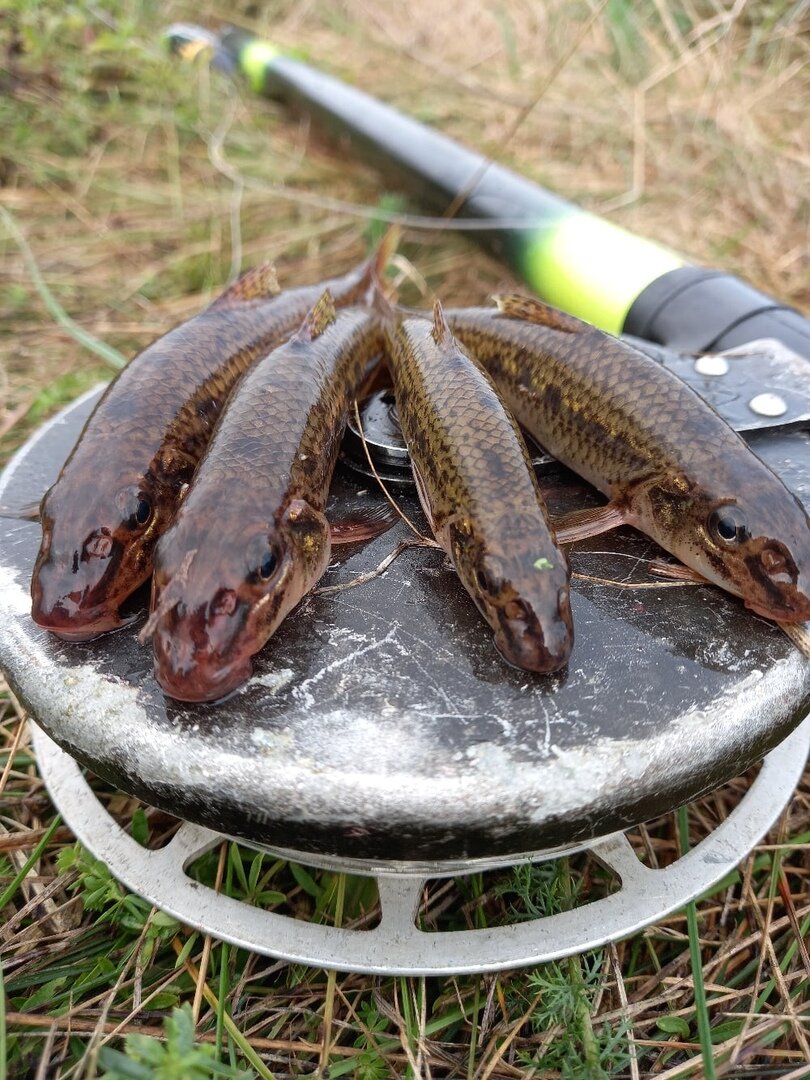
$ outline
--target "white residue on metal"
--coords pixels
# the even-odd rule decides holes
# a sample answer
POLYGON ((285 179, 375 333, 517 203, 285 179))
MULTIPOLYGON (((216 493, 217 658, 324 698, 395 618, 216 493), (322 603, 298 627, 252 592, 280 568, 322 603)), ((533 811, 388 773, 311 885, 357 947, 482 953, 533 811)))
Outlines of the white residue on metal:
MULTIPOLYGON (((777 660, 767 677, 760 669, 754 669, 729 693, 727 702, 715 701, 709 709, 691 709, 677 720, 665 733, 637 740, 603 738, 594 740, 587 748, 564 749, 551 745, 555 755, 553 793, 554 813, 563 815, 580 805, 582 790, 599 791, 599 800, 609 804, 619 786, 623 788, 637 784, 642 791, 651 768, 666 777, 667 783, 676 786, 679 779, 695 774, 695 746, 711 745, 713 730, 717 733, 716 743, 720 748, 730 737, 730 727, 742 729, 736 740, 743 743, 746 734, 757 735, 756 718, 767 710, 774 691, 772 683, 778 686, 783 682, 782 670, 793 665, 790 660, 777 660)), ((549 807, 541 801, 531 816, 532 822, 543 823, 547 816, 549 807)))
POLYGON ((31 604, 31 598, 28 589, 21 586, 18 580, 18 572, 8 567, 0 566, 0 603, 3 609, 16 615, 23 615, 29 612, 31 604))
POLYGON ((360 644, 366 644, 370 639, 367 635, 348 627, 337 627, 330 631, 329 638, 330 645, 334 645, 338 642, 350 642, 360 644))
POLYGON ((287 727, 282 731, 272 731, 262 727, 254 727, 250 734, 251 742, 259 748, 265 754, 276 753, 287 754, 294 741, 291 733, 287 727))
POLYGON ((324 677, 332 674, 337 670, 367 654, 380 648, 386 644, 395 642, 398 626, 394 624, 384 637, 370 643, 366 643, 350 652, 328 663, 315 674, 304 680, 292 689, 293 696, 308 708, 314 706, 315 700, 309 688, 319 683, 324 677))
POLYGON ((282 668, 259 675, 253 676, 248 682, 242 690, 246 690, 251 687, 260 686, 274 693, 284 688, 291 682, 294 677, 294 672, 289 668, 282 668))
MULTIPOLYGON (((585 791, 596 796, 592 812, 615 801, 621 786, 657 782, 673 787, 694 773, 696 745, 704 755, 703 765, 709 767, 712 746, 743 745, 764 735, 762 717, 771 715, 774 695, 792 694, 804 677, 795 656, 778 661, 765 673, 757 669, 707 710, 693 710, 665 732, 655 737, 598 739, 575 750, 564 750, 553 737, 555 727, 566 719, 551 710, 537 740, 547 756, 541 763, 524 747, 504 748, 495 737, 475 744, 459 758, 458 746, 446 747, 430 733, 435 719, 413 709, 408 716, 367 715, 347 701, 344 706, 298 718, 295 729, 274 734, 254 728, 250 739, 263 764, 241 746, 211 754, 210 740, 188 723, 176 726, 150 714, 137 688, 118 678, 102 675, 91 664, 67 665, 61 652, 30 638, 30 624, 4 610, 0 623, 11 635, 14 672, 37 670, 37 678, 25 678, 26 699, 36 717, 58 717, 60 742, 78 748, 92 746, 99 760, 125 761, 135 778, 183 789, 189 798, 210 799, 211 791, 224 787, 252 819, 289 818, 292 805, 298 818, 362 823, 376 820, 384 807, 387 820, 422 822, 426 814, 446 822, 448 830, 474 816, 494 827, 517 816, 537 823, 581 812, 585 791)), ((376 649, 402 650, 397 625, 380 639, 360 646, 326 665, 299 688, 304 697, 322 680, 350 677, 354 662, 376 649)), ((475 704, 461 700, 453 715, 472 713, 475 704)), ((23 590, 12 582, 11 601, 21 606, 23 590)))
POLYGON ((698 651, 697 660, 703 664, 709 663, 723 667, 725 671, 737 672, 746 666, 744 656, 740 655, 738 651, 734 649, 728 641, 722 639, 714 640, 709 639, 704 642, 702 648, 698 651))
POLYGON ((329 748, 329 765, 323 767, 325 772, 342 774, 345 769, 345 782, 348 789, 364 784, 367 773, 376 774, 390 789, 391 777, 411 770, 420 775, 436 757, 434 748, 427 745, 419 730, 410 725, 347 709, 337 708, 308 718, 302 723, 297 724, 295 733, 297 747, 309 755, 311 759, 323 761, 325 756, 320 749, 323 745, 329 748), (357 772, 358 785, 352 783, 352 772, 357 772), (357 756, 362 746, 362 760, 357 756))

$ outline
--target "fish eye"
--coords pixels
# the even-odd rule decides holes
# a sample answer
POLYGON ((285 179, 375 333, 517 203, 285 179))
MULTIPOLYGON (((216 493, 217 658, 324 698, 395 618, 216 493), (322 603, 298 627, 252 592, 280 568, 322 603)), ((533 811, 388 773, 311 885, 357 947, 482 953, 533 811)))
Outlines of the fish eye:
POLYGON ((260 579, 266 581, 270 579, 276 570, 278 563, 278 559, 275 553, 272 549, 268 548, 259 564, 257 572, 260 579))
POLYGON ((492 577, 485 568, 480 568, 476 574, 476 580, 479 587, 483 592, 491 594, 498 591, 497 585, 492 577))
POLYGON ((744 542, 750 535, 744 515, 738 508, 732 505, 719 507, 711 513, 708 520, 709 531, 714 539, 724 546, 735 546, 744 542))
POLYGON ((152 519, 154 508, 150 496, 136 487, 129 487, 121 490, 118 494, 115 501, 118 508, 130 529, 143 529, 152 519))
POLYGON ((153 509, 151 501, 143 494, 139 493, 138 501, 135 509, 134 516, 136 523, 141 526, 146 525, 152 517, 153 509))

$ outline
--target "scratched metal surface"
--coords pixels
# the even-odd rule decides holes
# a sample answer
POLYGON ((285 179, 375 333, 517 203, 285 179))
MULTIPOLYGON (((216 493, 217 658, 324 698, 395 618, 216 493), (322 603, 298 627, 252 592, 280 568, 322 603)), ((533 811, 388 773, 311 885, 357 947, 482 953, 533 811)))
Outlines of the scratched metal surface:
MULTIPOLYGON (((574 582, 575 649, 568 670, 549 678, 509 668, 494 651, 489 632, 439 552, 411 549, 380 579, 336 595, 311 597, 301 605, 259 657, 254 677, 234 698, 216 706, 183 706, 165 699, 152 677, 150 652, 135 641, 138 624, 86 645, 60 643, 34 626, 28 615, 28 581, 40 534, 36 523, 0 522, 0 663, 16 693, 59 744, 116 785, 168 811, 220 831, 287 848, 357 858, 417 860, 490 857, 571 843, 636 823, 685 801, 738 774, 786 735, 810 708, 810 666, 779 631, 712 587, 666 587, 637 590, 581 579, 574 582)), ((10 464, 0 482, 0 505, 28 505, 54 479, 95 399, 89 394, 40 431, 10 464)), ((579 574, 632 584, 650 580, 644 562, 660 552, 640 535, 625 529, 577 546, 571 561, 579 574)), ((810 436, 792 433, 752 435, 757 449, 810 504, 810 436)), ((401 526, 335 560, 322 584, 345 582, 376 565, 408 532, 401 526)), ((541 479, 555 513, 588 504, 595 496, 569 473, 545 471, 541 479)), ((335 502, 354 496, 367 481, 347 470, 336 479, 335 502)), ((400 489, 396 494, 412 517, 422 521, 412 491, 400 489)))

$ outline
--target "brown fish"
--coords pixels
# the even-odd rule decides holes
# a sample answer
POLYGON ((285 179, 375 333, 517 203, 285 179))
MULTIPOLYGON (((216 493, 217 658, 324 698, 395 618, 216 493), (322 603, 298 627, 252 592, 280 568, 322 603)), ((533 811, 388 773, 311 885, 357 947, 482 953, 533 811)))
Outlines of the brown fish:
POLYGON ((635 526, 704 577, 740 597, 751 610, 774 621, 801 622, 810 619, 810 520, 800 502, 733 429, 691 388, 665 368, 626 343, 535 299, 510 296, 496 298, 499 310, 474 308, 448 311, 447 319, 455 334, 492 375, 518 421, 547 450, 609 497, 608 505, 558 529, 558 539, 572 540, 624 524, 635 526))
POLYGON ((156 679, 170 696, 186 701, 208 701, 224 697, 250 676, 252 657, 326 570, 330 554, 330 528, 323 513, 348 409, 372 361, 381 351, 383 340, 380 322, 371 312, 355 309, 336 310, 327 291, 309 315, 300 331, 253 367, 230 400, 175 521, 156 547, 153 586, 154 615, 147 627, 153 634, 156 679))
POLYGON ((555 542, 528 452, 516 423, 505 410, 490 377, 456 344, 439 303, 435 305, 433 323, 423 318, 406 318, 388 332, 389 350, 399 421, 408 446, 422 504, 437 540, 450 557, 462 583, 495 633, 495 645, 506 661, 530 671, 549 672, 566 664, 573 646, 568 560, 555 542))
POLYGON ((396 235, 389 233, 375 256, 339 279, 280 292, 272 268, 265 264, 247 273, 200 314, 167 333, 134 358, 105 391, 54 485, 41 502, 42 541, 32 578, 32 617, 38 624, 68 640, 85 640, 122 625, 119 606, 151 574, 154 545, 172 520, 179 498, 191 477, 232 388, 247 368, 293 332, 327 286, 339 306, 361 302, 371 289, 391 253, 396 235))

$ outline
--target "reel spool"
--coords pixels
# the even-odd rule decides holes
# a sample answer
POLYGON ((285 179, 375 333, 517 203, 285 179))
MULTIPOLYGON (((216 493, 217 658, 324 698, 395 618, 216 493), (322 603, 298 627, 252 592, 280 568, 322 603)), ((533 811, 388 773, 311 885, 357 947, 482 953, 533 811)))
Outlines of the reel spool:
MULTIPOLYGON (((572 606, 578 639, 568 669, 545 677, 515 670, 500 660, 485 626, 440 552, 411 548, 382 575, 354 589, 350 582, 373 569, 409 532, 401 524, 359 549, 344 550, 322 582, 346 587, 335 594, 307 597, 258 656, 252 679, 225 703, 188 706, 165 698, 153 677, 151 653, 135 640, 148 601, 143 593, 131 602, 141 619, 119 632, 88 643, 60 642, 30 621, 29 578, 41 535, 37 523, 4 519, 0 524, 0 662, 14 691, 45 734, 35 736, 43 775, 69 825, 124 883, 194 926, 259 951, 331 967, 392 972, 480 971, 541 961, 628 934, 707 889, 740 860, 776 817, 804 767, 810 733, 798 724, 810 706, 810 666, 779 630, 718 590, 652 580, 643 568, 659 549, 629 529, 601 536, 573 548, 572 606), (465 934, 425 934, 416 928, 414 914, 424 879, 579 850, 586 846, 621 878, 619 893, 539 922, 465 934), (314 865, 378 875, 383 922, 363 934, 297 923, 271 912, 237 911, 229 898, 206 895, 183 868, 222 835, 314 865), (643 867, 620 834, 739 775, 773 750, 744 801, 704 844, 662 872, 643 867), (76 761, 122 790, 188 822, 162 852, 148 852, 114 826, 88 790, 76 761)), ((14 457, 0 479, 0 504, 29 505, 52 483, 101 391, 95 389, 44 425, 14 457)), ((791 407, 777 422, 760 416, 750 437, 758 452, 805 502, 810 502, 810 441, 791 407)), ((541 478, 553 514, 594 503, 587 485, 555 466, 541 478)), ((384 498, 366 479, 341 466, 332 491, 333 507, 384 498)), ((774 388, 761 381, 726 394, 732 408, 774 388)), ((394 492, 407 514, 419 517, 416 494, 403 483, 394 492)), ((695 374, 731 388, 726 375, 695 374)))

